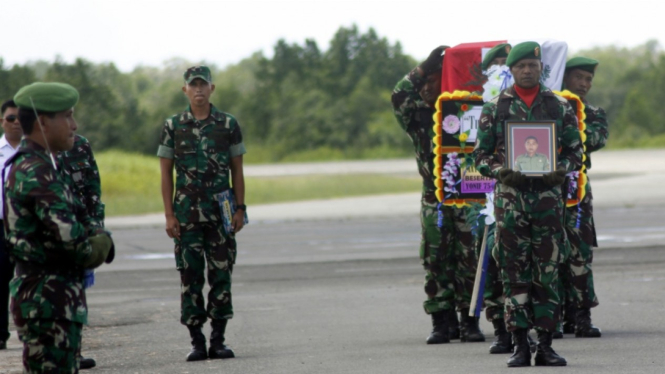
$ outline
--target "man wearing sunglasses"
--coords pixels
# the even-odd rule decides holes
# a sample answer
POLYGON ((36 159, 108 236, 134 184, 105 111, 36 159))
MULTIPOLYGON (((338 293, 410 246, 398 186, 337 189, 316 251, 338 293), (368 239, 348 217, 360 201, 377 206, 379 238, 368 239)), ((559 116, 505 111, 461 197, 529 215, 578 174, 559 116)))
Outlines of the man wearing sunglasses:
MULTIPOLYGON (((9 283, 13 276, 14 270, 13 264, 9 261, 9 252, 5 242, 4 234, 4 230, 0 230, 0 349, 6 349, 6 343, 10 336, 8 326, 9 283)), ((18 120, 18 109, 13 100, 8 100, 1 105, 3 135, 0 139, 0 167, 4 167, 5 162, 12 156, 13 156, 18 148, 23 132, 18 120)), ((2 209, 0 209, 0 226, 4 218, 2 209)), ((0 193, 0 207, 4 194, 0 193)))

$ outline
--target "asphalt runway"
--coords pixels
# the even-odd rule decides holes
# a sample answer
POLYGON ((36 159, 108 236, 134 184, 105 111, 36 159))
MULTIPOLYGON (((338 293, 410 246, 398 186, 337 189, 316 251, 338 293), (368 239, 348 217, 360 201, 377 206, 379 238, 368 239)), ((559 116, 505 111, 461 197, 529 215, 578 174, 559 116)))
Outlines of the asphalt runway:
MULTIPOLYGON (((89 373, 433 373, 486 373, 505 372, 507 355, 489 355, 488 350, 493 332, 490 324, 483 319, 480 323, 488 341, 484 343, 462 343, 455 341, 448 345, 428 346, 424 341, 431 328, 429 317, 422 311, 424 274, 417 256, 419 224, 417 215, 336 220, 253 222, 239 234, 239 257, 234 273, 234 295, 235 317, 229 324, 226 341, 236 352, 236 359, 187 363, 184 359, 190 348, 187 329, 179 323, 179 281, 172 256, 172 244, 160 226, 114 230, 118 252, 116 261, 97 272, 97 284, 89 290, 90 325, 84 330, 84 354, 95 358, 99 365, 89 373)), ((558 370, 574 373, 665 373, 663 349, 665 326, 665 253, 662 246, 665 231, 660 208, 643 207, 596 210, 601 248, 595 252, 595 279, 601 305, 593 311, 593 322, 604 330, 601 339, 577 339, 570 335, 554 342, 554 348, 569 361, 569 366, 558 370)), ((14 333, 6 351, 0 351, 0 373, 20 373, 21 346, 14 333)))

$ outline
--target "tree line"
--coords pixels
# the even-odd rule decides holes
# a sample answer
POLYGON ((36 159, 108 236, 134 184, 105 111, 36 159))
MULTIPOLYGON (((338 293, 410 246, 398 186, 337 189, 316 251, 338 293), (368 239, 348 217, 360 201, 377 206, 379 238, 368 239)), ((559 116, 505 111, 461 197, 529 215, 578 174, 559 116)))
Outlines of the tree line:
MULTIPOLYGON (((184 109, 188 102, 180 89, 183 84, 182 74, 190 65, 205 64, 211 67, 216 88, 211 100, 219 109, 234 114, 240 121, 250 161, 265 162, 292 160, 391 157, 408 156, 411 151, 408 139, 393 118, 390 97, 393 86, 418 62, 403 52, 399 42, 391 43, 372 29, 362 33, 354 26, 339 28, 324 51, 310 38, 301 44, 278 40, 271 58, 258 52, 236 64, 221 68, 210 62, 175 59, 167 61, 160 67, 139 66, 130 72, 120 72, 113 63, 93 63, 81 58, 70 64, 57 58, 54 62, 38 61, 7 67, 0 57, 0 101, 11 97, 20 87, 35 81, 60 81, 69 83, 79 90, 81 98, 75 110, 80 133, 89 138, 96 151, 116 149, 147 154, 155 154, 163 119, 184 109)), ((636 48, 600 47, 575 53, 600 60, 589 101, 606 109, 611 128, 610 147, 645 145, 665 146, 665 127, 660 123, 665 114, 665 73, 665 55, 656 41, 650 41, 636 48)))

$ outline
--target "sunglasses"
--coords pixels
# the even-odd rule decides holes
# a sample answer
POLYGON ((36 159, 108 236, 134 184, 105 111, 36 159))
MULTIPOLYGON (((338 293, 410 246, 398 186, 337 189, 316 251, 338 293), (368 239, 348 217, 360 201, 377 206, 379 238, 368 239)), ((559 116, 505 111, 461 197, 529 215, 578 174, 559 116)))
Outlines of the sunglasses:
POLYGON ((15 115, 10 115, 3 119, 10 123, 14 123, 18 121, 18 117, 15 115))

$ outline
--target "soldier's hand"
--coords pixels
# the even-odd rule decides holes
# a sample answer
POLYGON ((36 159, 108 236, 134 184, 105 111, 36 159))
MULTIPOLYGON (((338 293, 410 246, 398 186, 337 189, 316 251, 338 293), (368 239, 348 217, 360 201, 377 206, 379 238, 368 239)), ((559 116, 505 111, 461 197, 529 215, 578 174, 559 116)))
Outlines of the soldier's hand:
POLYGON ((426 76, 441 69, 441 66, 443 58, 443 54, 445 50, 449 47, 443 45, 434 49, 430 54, 428 58, 419 65, 419 67, 422 71, 425 76, 426 76))
POLYGON ((101 265, 106 260, 113 245, 113 242, 110 237, 106 234, 100 234, 89 237, 88 240, 92 248, 92 251, 90 255, 83 264, 85 269, 93 269, 101 265))
POLYGON ((171 238, 180 239, 180 224, 176 217, 173 215, 167 215, 166 218, 166 232, 170 239, 171 238))
POLYGON ((499 181, 503 184, 507 186, 515 188, 521 185, 527 181, 527 177, 519 171, 515 171, 509 168, 504 168, 499 171, 498 176, 499 181))
POLYGON ((547 185, 551 187, 557 186, 563 184, 565 180, 566 176, 566 171, 562 169, 557 170, 543 175, 543 182, 547 185))
POLYGON ((232 225, 233 231, 234 233, 238 233, 244 226, 244 211, 243 211, 239 209, 234 213, 232 220, 232 225))

